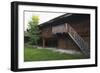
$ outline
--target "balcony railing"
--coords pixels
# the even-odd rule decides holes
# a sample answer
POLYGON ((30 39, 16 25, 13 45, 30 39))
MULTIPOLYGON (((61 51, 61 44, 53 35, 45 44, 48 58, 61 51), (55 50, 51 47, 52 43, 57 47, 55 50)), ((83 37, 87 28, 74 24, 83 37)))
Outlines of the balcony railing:
POLYGON ((67 25, 60 25, 52 27, 52 32, 53 34, 60 33, 66 33, 67 31, 67 25))

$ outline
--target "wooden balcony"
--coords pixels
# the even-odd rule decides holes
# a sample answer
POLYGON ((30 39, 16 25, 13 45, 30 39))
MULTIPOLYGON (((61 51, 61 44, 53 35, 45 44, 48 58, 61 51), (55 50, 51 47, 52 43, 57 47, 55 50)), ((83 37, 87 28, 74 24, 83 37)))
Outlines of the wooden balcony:
POLYGON ((64 24, 60 25, 52 27, 52 32, 53 34, 60 33, 67 33, 68 31, 68 29, 67 24, 64 24))

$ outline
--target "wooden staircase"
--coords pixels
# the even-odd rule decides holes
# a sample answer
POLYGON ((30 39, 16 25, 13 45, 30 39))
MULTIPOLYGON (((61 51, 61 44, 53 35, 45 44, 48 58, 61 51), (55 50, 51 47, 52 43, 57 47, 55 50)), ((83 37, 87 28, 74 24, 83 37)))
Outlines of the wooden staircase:
POLYGON ((72 28, 69 24, 66 24, 58 26, 52 28, 52 32, 53 34, 62 33, 68 33, 69 35, 77 45, 80 49, 82 52, 83 53, 88 57, 90 57, 90 49, 88 43, 84 41, 82 37, 73 29, 75 28, 72 28))
POLYGON ((86 43, 81 36, 69 25, 67 25, 68 27, 68 33, 69 35, 74 41, 78 46, 83 53, 88 57, 90 56, 90 49, 88 43, 87 45, 87 41, 86 43))

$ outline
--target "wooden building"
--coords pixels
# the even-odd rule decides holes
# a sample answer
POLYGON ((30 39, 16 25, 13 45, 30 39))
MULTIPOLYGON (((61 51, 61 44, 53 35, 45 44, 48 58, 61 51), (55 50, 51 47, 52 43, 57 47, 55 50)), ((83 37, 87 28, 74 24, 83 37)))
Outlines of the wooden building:
POLYGON ((63 49, 75 50, 80 51, 86 55, 88 55, 89 57, 90 53, 90 15, 88 14, 74 14, 68 13, 66 14, 65 14, 56 18, 52 19, 49 21, 39 25, 39 26, 41 33, 41 37, 43 41, 42 44, 43 47, 52 47, 63 49))

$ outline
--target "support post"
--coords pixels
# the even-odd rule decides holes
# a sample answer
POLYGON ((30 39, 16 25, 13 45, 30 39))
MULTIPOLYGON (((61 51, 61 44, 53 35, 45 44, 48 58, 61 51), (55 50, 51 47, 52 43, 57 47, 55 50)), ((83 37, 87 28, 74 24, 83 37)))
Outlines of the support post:
POLYGON ((45 39, 43 37, 43 49, 45 46, 45 39))

